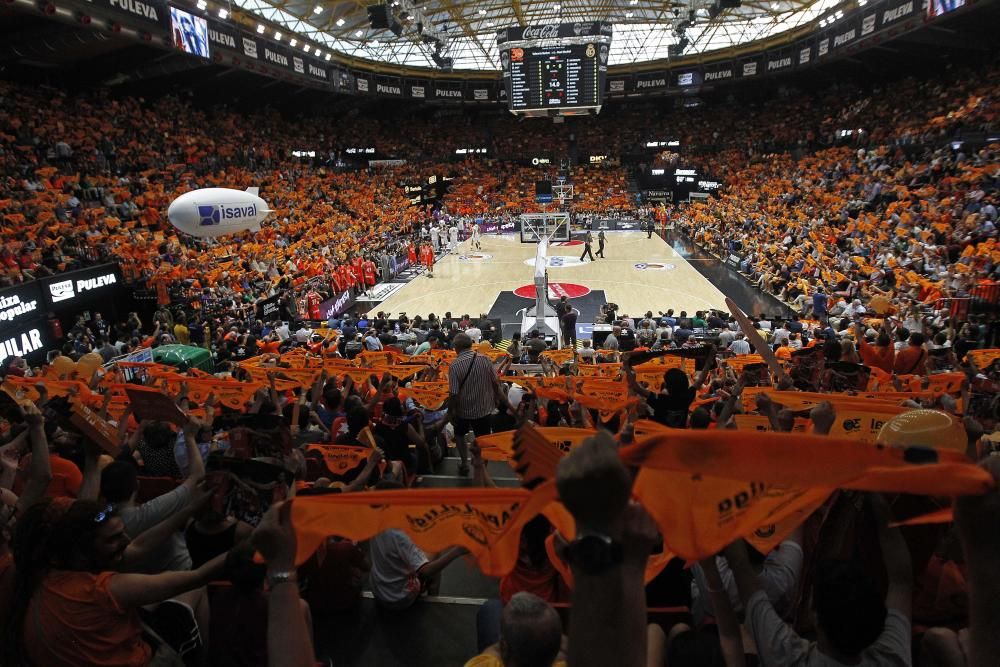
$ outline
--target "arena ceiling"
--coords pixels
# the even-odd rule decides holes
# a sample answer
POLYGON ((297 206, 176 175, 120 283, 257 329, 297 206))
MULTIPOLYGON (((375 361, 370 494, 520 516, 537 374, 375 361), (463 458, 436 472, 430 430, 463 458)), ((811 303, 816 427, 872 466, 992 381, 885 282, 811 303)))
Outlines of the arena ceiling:
MULTIPOLYGON (((500 70, 496 41, 496 30, 510 26, 598 20, 612 22, 614 27, 610 57, 610 65, 627 65, 681 55, 669 48, 686 38, 681 54, 688 56, 741 45, 776 35, 817 20, 825 20, 848 5, 842 0, 744 0, 739 7, 718 10, 710 0, 387 0, 400 21, 402 35, 370 28, 367 8, 373 0, 233 0, 233 5, 249 15, 264 19, 257 30, 288 41, 304 38, 346 55, 395 65, 435 67, 435 49, 428 36, 439 37, 443 48, 437 49, 437 55, 452 58, 455 70, 500 70)), ((850 4, 864 4, 866 0, 851 0, 850 4)))

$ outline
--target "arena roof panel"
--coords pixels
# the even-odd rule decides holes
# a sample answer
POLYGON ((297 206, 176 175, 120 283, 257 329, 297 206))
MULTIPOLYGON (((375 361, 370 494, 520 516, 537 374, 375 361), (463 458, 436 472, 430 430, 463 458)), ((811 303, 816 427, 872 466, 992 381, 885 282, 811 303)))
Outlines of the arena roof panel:
POLYGON ((447 49, 441 54, 453 58, 455 70, 499 70, 499 56, 496 45, 496 30, 507 26, 598 20, 614 23, 610 65, 627 65, 669 57, 668 49, 679 41, 675 27, 695 15, 695 21, 687 28, 684 55, 699 54, 741 45, 767 38, 812 22, 854 2, 846 3, 841 0, 788 0, 743 2, 740 7, 723 9, 710 19, 710 4, 700 0, 654 2, 647 0, 445 0, 389 0, 396 15, 409 10, 412 19, 401 21, 404 33, 399 37, 387 29, 371 29, 365 0, 333 3, 321 0, 236 0, 237 6, 282 28, 285 41, 295 33, 345 55, 397 65, 434 68, 433 50, 420 36, 415 23, 430 23, 424 31, 446 36, 447 49))

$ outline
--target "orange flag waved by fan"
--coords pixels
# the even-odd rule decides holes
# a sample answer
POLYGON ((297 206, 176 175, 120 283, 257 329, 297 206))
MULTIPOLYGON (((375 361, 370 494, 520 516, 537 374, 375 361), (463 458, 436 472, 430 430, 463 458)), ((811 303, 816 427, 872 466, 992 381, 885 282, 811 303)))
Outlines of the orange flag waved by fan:
POLYGON ((394 490, 298 497, 292 500, 291 517, 297 539, 296 565, 304 563, 329 536, 335 535, 358 541, 368 539, 390 528, 404 530, 419 548, 435 553, 451 546, 463 546, 477 562, 482 572, 491 576, 502 576, 512 570, 518 558, 518 545, 522 527, 556 500, 555 482, 551 482, 533 490, 499 488, 479 489, 434 489, 394 490))

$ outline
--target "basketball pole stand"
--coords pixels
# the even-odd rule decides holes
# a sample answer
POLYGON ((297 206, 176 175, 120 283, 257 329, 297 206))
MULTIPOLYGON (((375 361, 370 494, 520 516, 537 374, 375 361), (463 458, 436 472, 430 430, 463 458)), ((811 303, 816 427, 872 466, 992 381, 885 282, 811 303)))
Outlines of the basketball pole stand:
POLYGON ((548 295, 547 254, 548 245, 551 235, 543 236, 539 235, 534 268, 535 305, 522 311, 521 333, 523 337, 533 330, 537 330, 544 335, 551 335, 555 337, 557 349, 562 347, 561 328, 555 311, 549 302, 548 295))

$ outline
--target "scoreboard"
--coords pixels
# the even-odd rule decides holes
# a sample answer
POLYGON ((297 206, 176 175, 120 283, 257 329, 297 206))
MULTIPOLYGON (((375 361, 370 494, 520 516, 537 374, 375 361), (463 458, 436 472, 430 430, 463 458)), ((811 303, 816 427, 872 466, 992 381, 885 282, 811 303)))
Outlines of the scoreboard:
POLYGON ((601 105, 602 75, 600 77, 597 44, 587 44, 543 47, 513 48, 510 52, 510 71, 508 97, 511 111, 523 110, 560 109, 584 107, 597 107, 601 105))
POLYGON ((603 101, 609 49, 611 25, 599 22, 513 28, 500 31, 498 42, 509 111, 517 115, 566 115, 599 111, 603 101))

